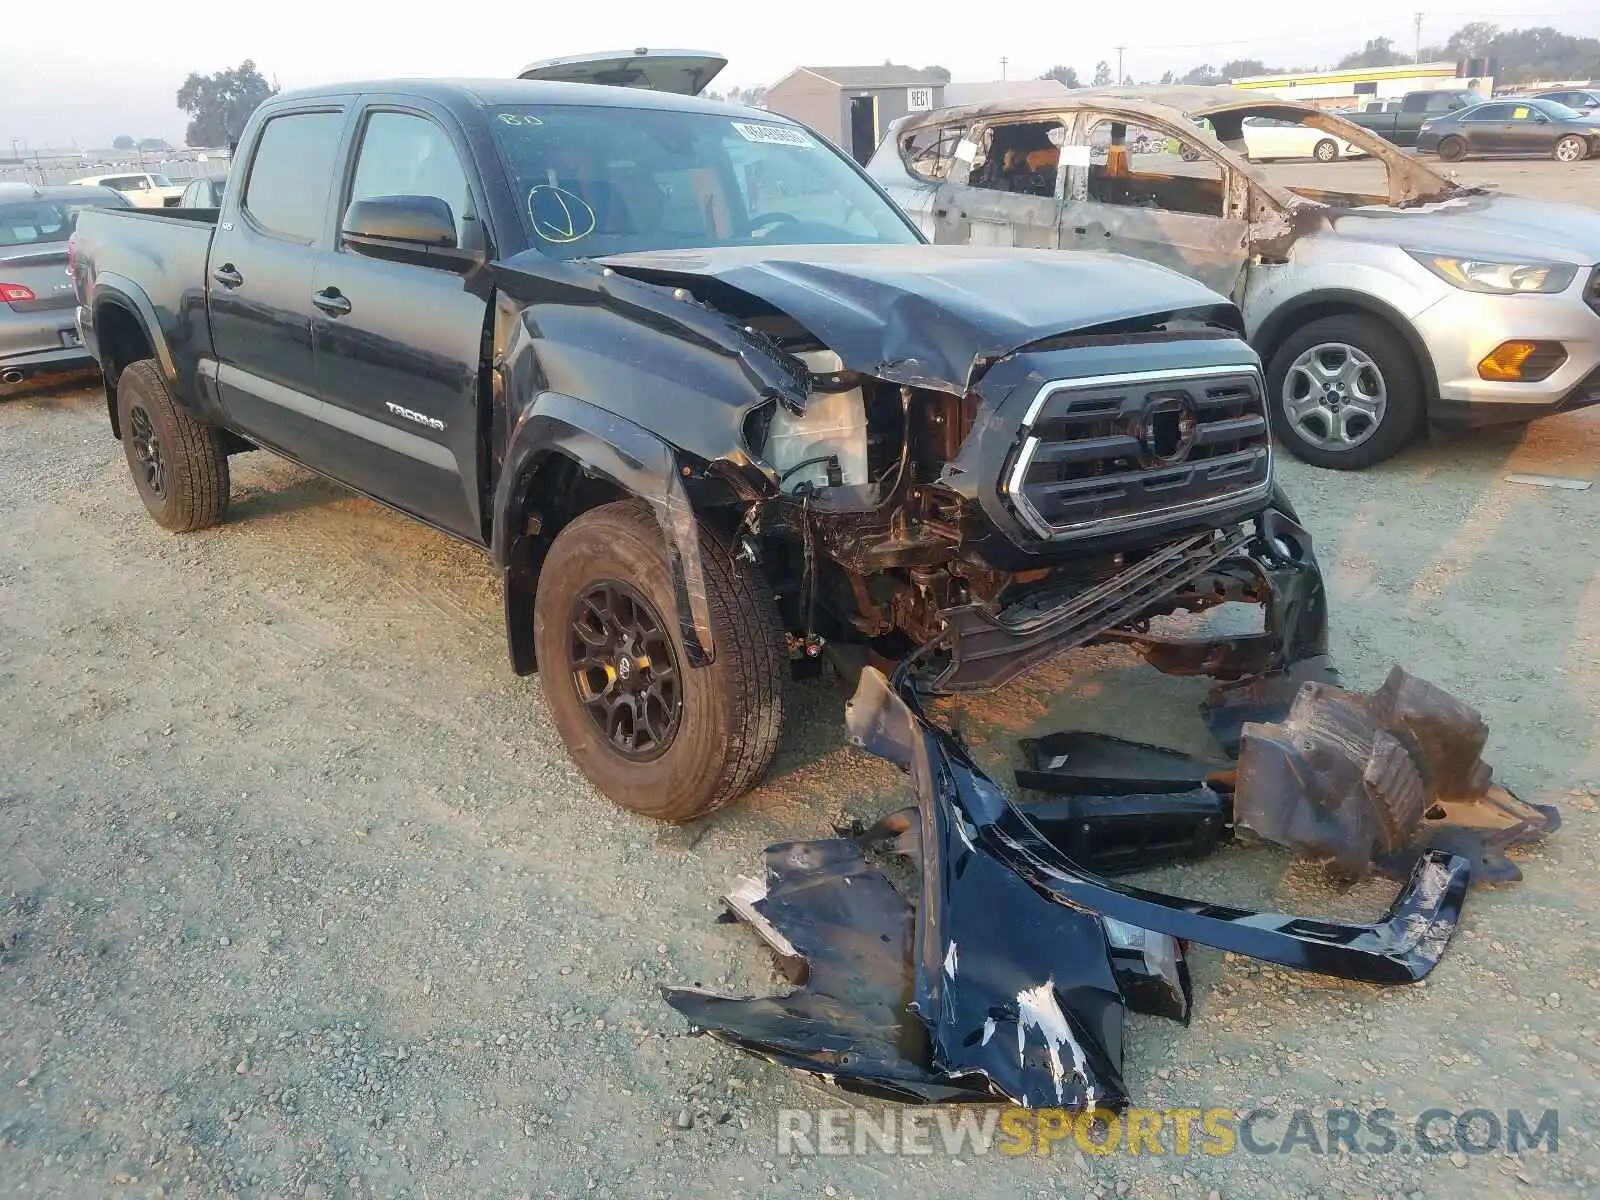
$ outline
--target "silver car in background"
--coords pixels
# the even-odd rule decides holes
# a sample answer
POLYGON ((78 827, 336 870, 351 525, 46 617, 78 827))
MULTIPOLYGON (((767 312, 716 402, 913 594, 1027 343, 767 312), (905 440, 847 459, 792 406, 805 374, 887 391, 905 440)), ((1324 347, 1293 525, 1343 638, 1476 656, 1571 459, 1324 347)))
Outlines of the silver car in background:
POLYGON ((869 172, 934 242, 1113 251, 1159 263, 1202 281, 1238 302, 1265 366, 1273 431, 1290 452, 1314 465, 1355 470, 1390 458, 1432 423, 1467 427, 1523 421, 1600 402, 1600 211, 1463 187, 1365 129, 1304 104, 1237 89, 1181 86, 1073 91, 1064 96, 954 108, 911 115, 895 123, 868 165, 869 172), (1384 166, 1383 194, 1283 186, 1247 160, 1247 120, 1293 121, 1349 144, 1384 166))
POLYGON ((79 212, 85 208, 130 208, 126 197, 108 188, 73 185, 40 188, 24 184, 4 183, 0 185, 0 384, 17 386, 33 375, 65 372, 94 366, 75 327, 75 297, 68 269, 68 244, 79 212))

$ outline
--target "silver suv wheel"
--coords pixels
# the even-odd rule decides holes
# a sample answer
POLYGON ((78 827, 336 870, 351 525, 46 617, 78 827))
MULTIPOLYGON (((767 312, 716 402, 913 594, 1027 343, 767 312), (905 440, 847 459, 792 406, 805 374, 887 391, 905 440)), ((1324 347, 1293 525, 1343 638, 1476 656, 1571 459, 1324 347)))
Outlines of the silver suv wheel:
POLYGON ((1378 431, 1388 406, 1388 393, 1384 375, 1372 357, 1358 347, 1338 342, 1325 342, 1310 347, 1293 360, 1282 381, 1282 408, 1301 438, 1319 449, 1336 452, 1347 451, 1367 441, 1378 431))

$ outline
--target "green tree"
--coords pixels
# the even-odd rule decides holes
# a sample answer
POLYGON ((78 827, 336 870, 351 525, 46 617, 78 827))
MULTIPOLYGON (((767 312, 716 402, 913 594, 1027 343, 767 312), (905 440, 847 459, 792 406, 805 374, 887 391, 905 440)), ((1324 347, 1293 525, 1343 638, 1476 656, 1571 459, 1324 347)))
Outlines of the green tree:
POLYGON ((1066 88, 1073 89, 1083 87, 1074 67, 1058 65, 1051 68, 1042 75, 1040 79, 1053 79, 1059 82, 1066 88))
POLYGON ((191 116, 185 135, 187 145, 201 147, 226 147, 238 139, 248 118, 258 105, 278 92, 278 86, 267 82, 252 60, 247 59, 237 67, 210 75, 191 73, 176 93, 177 107, 191 116))
POLYGON ((942 82, 949 83, 951 79, 951 72, 947 69, 938 65, 933 65, 922 68, 924 72, 938 76, 942 82))
POLYGON ((114 149, 123 151, 135 149, 137 144, 135 140, 131 135, 123 134, 116 137, 113 141, 112 146, 114 149))
POLYGON ((1336 63, 1336 68, 1374 68, 1392 66, 1412 62, 1411 57, 1395 50, 1391 39, 1384 37, 1369 39, 1361 51, 1346 55, 1336 63))
POLYGON ((1097 63, 1091 86, 1096 87, 1102 87, 1109 86, 1112 82, 1111 70, 1108 62, 1103 60, 1097 63))

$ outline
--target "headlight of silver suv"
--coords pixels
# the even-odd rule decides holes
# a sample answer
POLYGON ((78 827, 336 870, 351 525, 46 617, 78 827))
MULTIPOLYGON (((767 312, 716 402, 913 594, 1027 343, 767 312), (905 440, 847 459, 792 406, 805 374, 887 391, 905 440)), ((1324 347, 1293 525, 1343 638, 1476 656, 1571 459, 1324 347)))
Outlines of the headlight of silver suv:
POLYGON ((1475 292, 1505 295, 1523 293, 1553 294, 1563 291, 1572 283, 1578 268, 1574 265, 1533 262, 1499 261, 1465 258, 1414 251, 1406 252, 1433 273, 1456 287, 1475 292))

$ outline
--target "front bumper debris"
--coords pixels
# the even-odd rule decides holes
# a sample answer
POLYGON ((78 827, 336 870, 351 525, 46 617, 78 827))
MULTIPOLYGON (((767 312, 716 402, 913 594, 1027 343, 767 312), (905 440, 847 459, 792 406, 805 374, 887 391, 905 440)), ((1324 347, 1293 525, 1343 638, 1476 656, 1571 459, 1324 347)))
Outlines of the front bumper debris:
POLYGON ((860 838, 789 844, 769 849, 765 895, 741 905, 771 928, 766 940, 811 964, 807 983, 788 997, 741 1000, 667 988, 663 995, 693 1025, 750 1052, 823 1076, 853 1090, 917 1101, 1005 1099, 1027 1106, 1120 1109, 1130 1100, 1122 1078, 1123 1014, 1128 1007, 1186 1020, 1190 997, 1183 943, 1195 941, 1289 966, 1375 983, 1406 983, 1423 978, 1438 961, 1458 920, 1471 869, 1466 858, 1427 852, 1387 915, 1372 924, 1347 924, 1241 910, 1119 885, 1078 867, 988 780, 956 739, 923 719, 903 667, 893 691, 879 672, 868 668, 846 714, 852 742, 910 771, 917 793, 916 816, 895 814, 860 838), (914 904, 862 850, 888 841, 918 868, 914 904))

